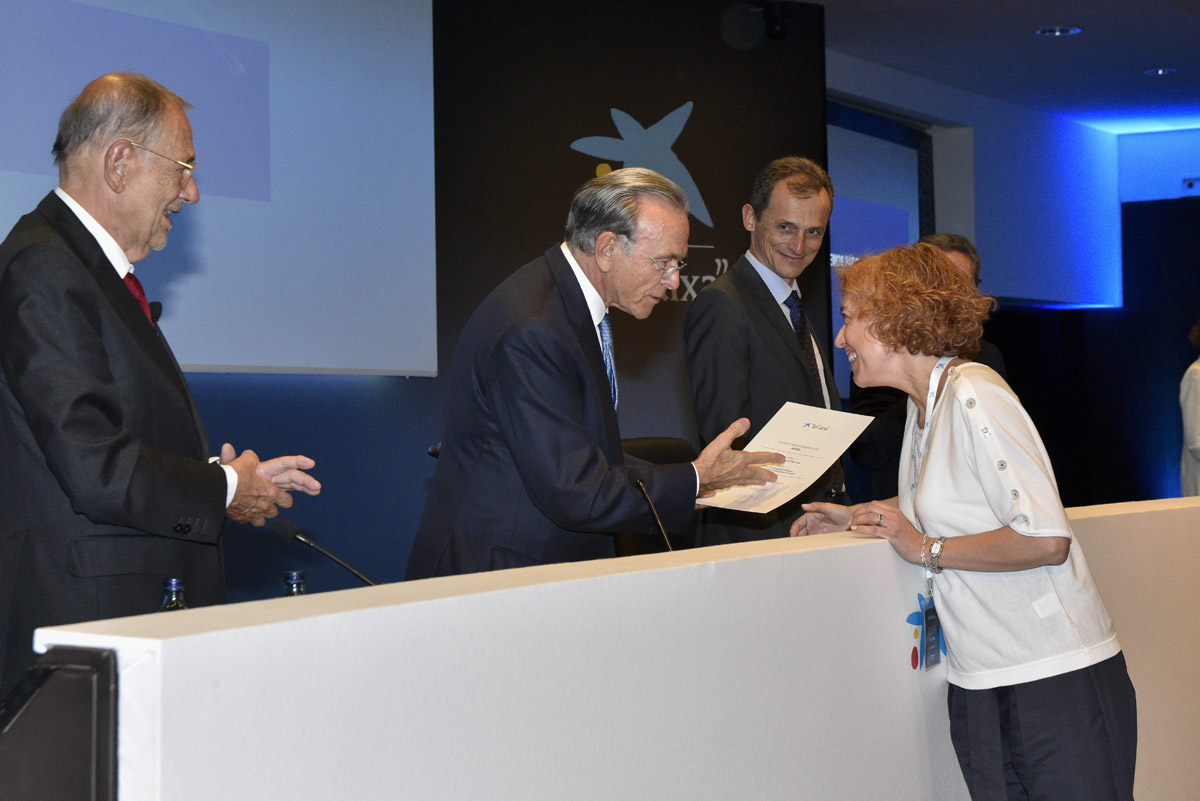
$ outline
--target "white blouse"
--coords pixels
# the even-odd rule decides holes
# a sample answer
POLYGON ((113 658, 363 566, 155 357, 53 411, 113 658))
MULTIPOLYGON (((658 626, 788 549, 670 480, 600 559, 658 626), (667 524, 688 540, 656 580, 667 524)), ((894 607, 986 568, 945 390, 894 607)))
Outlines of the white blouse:
POLYGON ((1180 400, 1183 428, 1183 445, 1181 457, 1181 488, 1183 497, 1200 495, 1200 359, 1196 359, 1185 372, 1180 389, 1180 400))
POLYGON ((1063 564, 1009 572, 985 572, 947 569, 934 577, 935 603, 946 641, 949 682, 966 689, 986 689, 1050 677, 1098 663, 1120 652, 1114 628, 1096 589, 1061 502, 1050 461, 1034 425, 1006 382, 985 364, 969 363, 950 368, 944 389, 928 419, 923 444, 916 406, 910 398, 899 476, 899 509, 929 537, 952 537, 980 533, 1008 526, 1025 536, 1058 536, 1071 539, 1068 558, 1063 564))

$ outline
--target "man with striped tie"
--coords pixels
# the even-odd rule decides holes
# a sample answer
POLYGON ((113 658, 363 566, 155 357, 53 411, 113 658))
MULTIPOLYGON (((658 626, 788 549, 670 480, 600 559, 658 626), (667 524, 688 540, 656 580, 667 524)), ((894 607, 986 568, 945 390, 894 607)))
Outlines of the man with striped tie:
POLYGON ((407 579, 614 556, 613 531, 654 531, 653 514, 634 482, 642 482, 667 529, 689 523, 698 494, 739 483, 765 483, 775 476, 757 464, 782 462, 782 455, 733 452, 728 445, 749 426, 746 420, 737 421, 692 463, 656 466, 624 463, 616 411, 619 400, 607 314, 612 307, 643 320, 678 282, 689 233, 686 197, 675 183, 650 170, 625 167, 589 181, 575 192, 566 224, 566 240, 515 272, 483 301, 463 330, 452 362, 439 461, 408 564, 407 579))

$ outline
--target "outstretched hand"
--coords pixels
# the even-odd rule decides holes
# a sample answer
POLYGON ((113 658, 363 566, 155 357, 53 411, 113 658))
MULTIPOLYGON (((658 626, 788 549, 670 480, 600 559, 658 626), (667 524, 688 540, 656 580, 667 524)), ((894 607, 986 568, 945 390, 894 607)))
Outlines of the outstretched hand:
POLYGON ((320 482, 303 471, 315 467, 315 461, 308 457, 300 455, 280 456, 258 464, 257 473, 271 482, 276 486, 287 491, 300 491, 312 496, 319 494, 321 487, 320 482))
POLYGON ((698 473, 700 496, 704 497, 717 490, 736 485, 763 485, 777 480, 776 475, 765 468, 756 466, 763 464, 783 464, 785 459, 784 455, 770 452, 751 452, 732 450, 731 445, 735 439, 745 434, 750 426, 750 421, 744 417, 735 422, 707 446, 693 463, 698 473))
POLYGON ((805 514, 793 522, 790 531, 790 536, 794 537, 845 531, 849 530, 850 523, 854 508, 837 504, 820 502, 801 504, 805 514))
POLYGON ((262 527, 268 519, 278 516, 280 508, 290 508, 293 502, 289 491, 301 491, 311 495, 319 494, 321 487, 320 483, 300 469, 309 469, 316 464, 313 460, 303 456, 287 456, 261 462, 253 451, 247 450, 238 455, 231 444, 226 443, 222 446, 220 462, 231 467, 237 472, 238 482, 233 499, 226 511, 227 516, 236 521, 262 527))
POLYGON ((790 533, 793 537, 844 531, 866 534, 888 540, 901 558, 914 563, 919 563, 923 536, 899 510, 894 498, 890 500, 865 502, 848 507, 829 503, 815 503, 801 504, 805 514, 792 523, 790 533))

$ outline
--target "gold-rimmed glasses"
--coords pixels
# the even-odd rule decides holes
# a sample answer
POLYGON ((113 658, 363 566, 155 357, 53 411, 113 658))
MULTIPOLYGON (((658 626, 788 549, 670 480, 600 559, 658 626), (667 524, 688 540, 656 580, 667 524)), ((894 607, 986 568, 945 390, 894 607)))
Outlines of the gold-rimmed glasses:
POLYGON ((626 237, 627 240, 645 256, 649 259, 654 266, 660 271, 660 279, 665 282, 674 274, 682 270, 687 266, 687 262, 683 260, 678 261, 675 265, 670 265, 655 258, 648 253, 638 244, 636 240, 626 237))
POLYGON ((182 183, 186 184, 194 172, 196 167, 196 162, 187 163, 174 158, 139 143, 130 140, 131 145, 165 159, 184 168, 182 183))

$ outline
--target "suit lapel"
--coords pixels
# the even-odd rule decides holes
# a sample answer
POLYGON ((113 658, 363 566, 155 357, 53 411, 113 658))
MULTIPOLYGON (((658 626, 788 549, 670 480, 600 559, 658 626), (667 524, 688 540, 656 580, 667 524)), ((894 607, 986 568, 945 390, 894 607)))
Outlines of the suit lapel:
POLYGON ((55 193, 50 193, 39 205, 38 210, 59 233, 92 277, 103 296, 123 325, 128 328, 136 343, 154 366, 171 382, 186 401, 196 427, 203 453, 207 453, 206 436, 194 401, 182 372, 170 348, 160 330, 147 319, 141 307, 104 253, 99 244, 78 218, 55 193))
MULTIPOLYGON (((731 271, 740 291, 756 305, 769 326, 784 343, 796 361, 800 373, 818 396, 822 395, 819 376, 812 376, 801 351, 799 338, 788 320, 784 318, 782 310, 761 278, 744 255, 734 266, 731 271)), ((831 367, 817 347, 815 356, 822 365, 826 379, 826 387, 832 408, 840 410, 840 402, 831 367)))
POLYGON ((154 330, 159 342, 170 360, 173 370, 173 374, 177 379, 187 403, 192 420, 196 430, 199 443, 199 452, 202 458, 206 458, 210 452, 207 434, 200 413, 185 377, 171 349, 159 327, 155 326, 154 330))
POLYGON ((588 306, 572 268, 557 245, 547 251, 545 257, 563 300, 568 322, 574 331, 584 354, 587 369, 598 392, 608 456, 611 463, 621 463, 622 459, 618 418, 612 403, 603 356, 588 306))
POLYGON ((790 351, 798 364, 805 374, 809 372, 800 349, 799 339, 774 297, 748 260, 744 256, 734 265, 734 280, 738 282, 740 289, 759 309, 762 317, 790 351))

